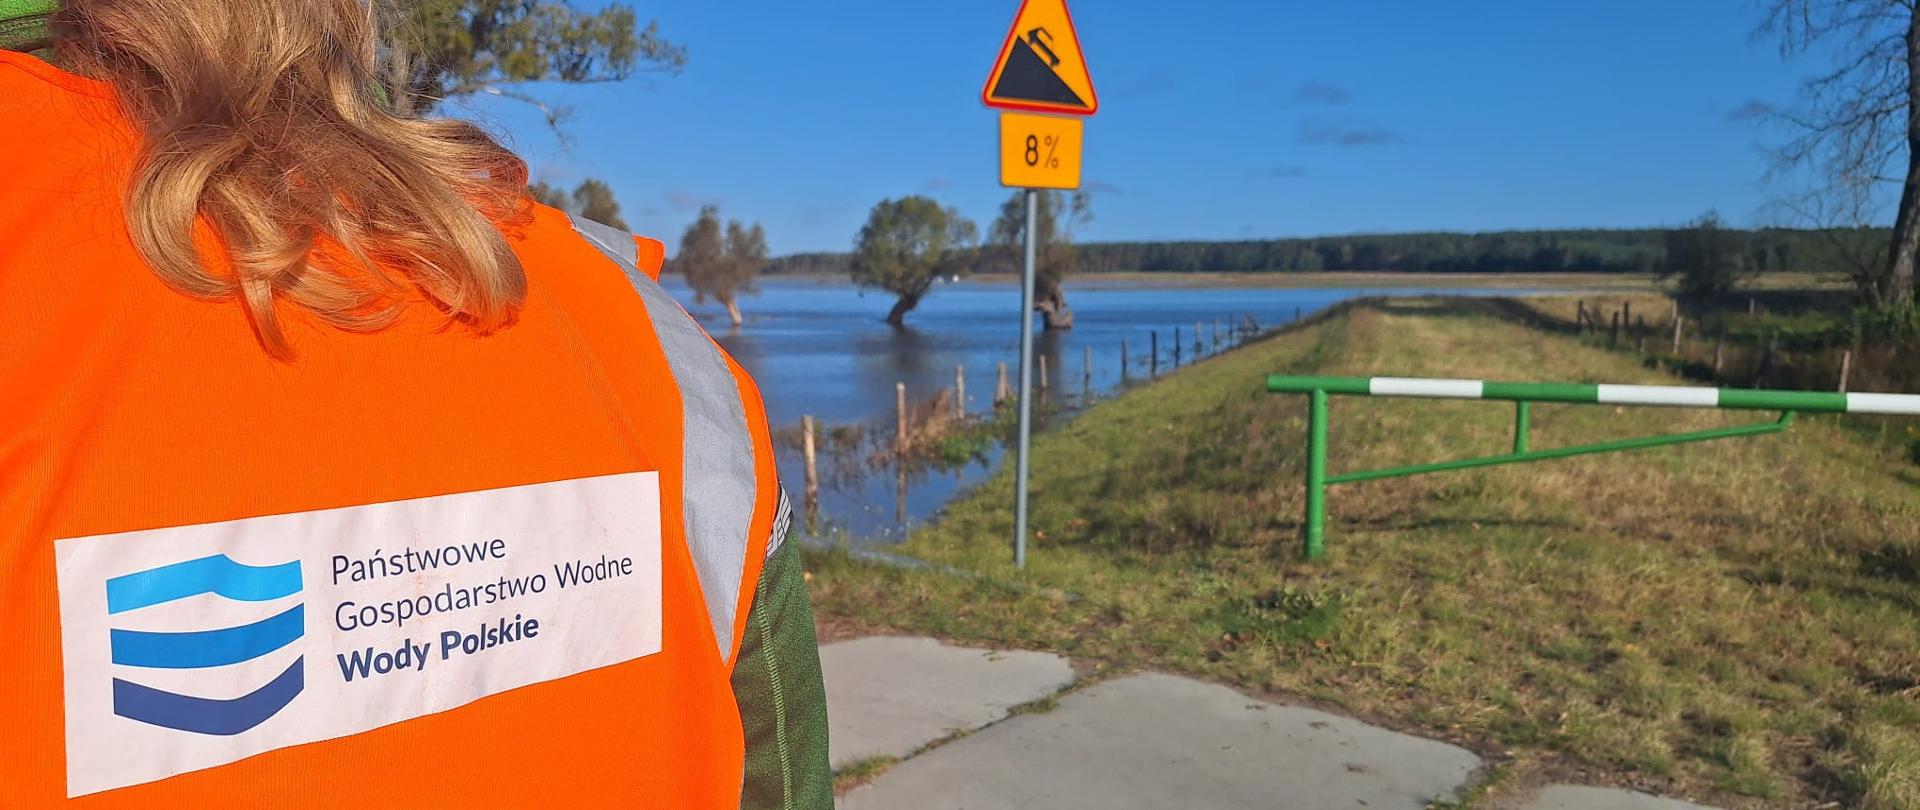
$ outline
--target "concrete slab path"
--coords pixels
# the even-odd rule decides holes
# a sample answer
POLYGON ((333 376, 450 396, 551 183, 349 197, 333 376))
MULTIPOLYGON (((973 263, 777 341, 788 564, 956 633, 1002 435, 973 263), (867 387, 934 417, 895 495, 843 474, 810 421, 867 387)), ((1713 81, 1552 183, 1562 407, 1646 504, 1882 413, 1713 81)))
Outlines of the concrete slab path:
MULTIPOLYGON (((869 637, 822 646, 830 715, 831 759, 835 769, 878 756, 904 759, 870 784, 851 790, 839 801, 842 810, 995 810, 1011 808, 1127 810, 1153 808, 1351 808, 1420 810, 1432 799, 1455 797, 1482 764, 1474 753, 1452 745, 1386 730, 1338 715, 1257 700, 1223 686, 1153 672, 1127 676, 1063 695, 1050 711, 1010 716, 1011 708, 1063 692, 1075 679, 1064 657, 1032 652, 999 652, 951 646, 926 638, 869 637), (922 749, 959 732, 971 732, 929 750, 922 749)), ((1703 806, 1624 790, 1554 784, 1522 805, 1528 810, 1712 810, 1703 806)))
POLYGON ((1713 810, 1705 806, 1627 790, 1568 785, 1554 785, 1545 789, 1531 802, 1526 805, 1527 810, 1713 810))
POLYGON ((1481 764, 1477 756, 1456 746, 1392 732, 1332 714, 1253 700, 1229 688, 1151 672, 1103 683, 1066 696, 1052 712, 1017 716, 902 763, 870 785, 848 792, 840 805, 847 810, 914 807, 926 809, 1041 808, 1119 810, 1178 807, 1238 808, 1424 808, 1431 799, 1452 796, 1481 764))
POLYGON ((1069 662, 1061 656, 1023 651, 1003 652, 955 647, 927 638, 869 637, 822 646, 821 655, 829 706, 830 761, 835 769, 876 756, 905 757, 924 746, 958 731, 971 731, 1005 718, 1013 707, 1052 695, 1069 686, 1075 679, 1069 662))

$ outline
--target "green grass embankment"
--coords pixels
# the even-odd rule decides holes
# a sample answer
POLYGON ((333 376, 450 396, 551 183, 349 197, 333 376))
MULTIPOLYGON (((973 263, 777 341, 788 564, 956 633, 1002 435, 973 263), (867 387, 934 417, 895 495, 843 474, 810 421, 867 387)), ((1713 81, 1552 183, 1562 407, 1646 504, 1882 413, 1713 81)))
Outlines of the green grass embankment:
MULTIPOLYGON (((1676 384, 1635 359, 1495 317, 1487 306, 1421 300, 1363 306, 1178 372, 1097 407, 1036 441, 1029 571, 1013 572, 1009 557, 1011 475, 999 474, 910 540, 902 552, 985 575, 974 579, 872 566, 832 552, 810 556, 815 602, 828 620, 978 643, 1060 651, 1111 671, 1143 666, 1217 680, 1259 693, 1307 697, 1395 727, 1471 743, 1506 765, 1495 770, 1506 784, 1556 778, 1628 784, 1745 807, 1823 805, 1902 810, 1920 809, 1920 469, 1823 418, 1805 418, 1785 435, 1339 486, 1329 491, 1328 559, 1312 565, 1298 559, 1305 410, 1304 398, 1261 393, 1268 372, 1676 384)), ((1512 408, 1494 403, 1335 398, 1329 459, 1336 471, 1501 452, 1510 440, 1512 408)), ((1534 408, 1534 447, 1699 429, 1770 417, 1696 410, 1541 405, 1534 408)), ((1498 783, 1476 794, 1497 803, 1498 783)))

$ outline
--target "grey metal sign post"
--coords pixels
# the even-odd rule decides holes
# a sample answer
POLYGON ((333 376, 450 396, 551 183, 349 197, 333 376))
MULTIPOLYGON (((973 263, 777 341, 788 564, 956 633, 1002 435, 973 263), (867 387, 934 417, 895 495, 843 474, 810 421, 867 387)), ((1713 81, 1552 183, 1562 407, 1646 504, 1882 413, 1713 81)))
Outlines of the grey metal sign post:
POLYGON ((1028 516, 1028 493, 1032 403, 1033 313, 1036 281, 1037 221, 1038 192, 1029 188, 1025 192, 1026 211, 1025 256, 1022 283, 1020 354, 1019 363, 1018 434, 1016 469, 1015 536, 1015 569, 1025 569, 1028 516))
POLYGON ((989 108, 1000 109, 1000 175, 1002 185, 1024 190, 1027 217, 1021 312, 1020 372, 1015 517, 1015 567, 1025 568, 1032 403, 1033 323, 1035 288, 1039 189, 1080 189, 1084 118, 1096 114, 1099 104, 1065 0, 1023 0, 982 92, 981 101, 989 108))

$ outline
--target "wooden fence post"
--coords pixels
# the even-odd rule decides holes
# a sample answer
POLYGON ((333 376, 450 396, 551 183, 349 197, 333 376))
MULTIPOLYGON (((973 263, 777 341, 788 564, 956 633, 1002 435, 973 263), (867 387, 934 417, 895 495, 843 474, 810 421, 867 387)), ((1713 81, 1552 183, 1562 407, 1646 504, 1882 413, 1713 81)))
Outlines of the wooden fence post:
POLYGON ((1633 319, 1631 313, 1631 303, 1629 299, 1622 302, 1622 323, 1630 330, 1632 329, 1633 319))
POLYGON ((1090 391, 1092 372, 1092 360, 1091 345, 1083 346, 1083 395, 1090 391))
POLYGON ((1172 357, 1173 363, 1173 368, 1178 369, 1181 365, 1181 357, 1182 347, 1180 327, 1174 327, 1173 353, 1172 357))
POLYGON ((1771 378, 1776 367, 1777 362, 1776 358, 1778 339, 1776 334, 1770 335, 1753 383, 1756 388, 1771 378))
POLYGON ((1129 380, 1129 370, 1128 366, 1129 362, 1127 344, 1127 339, 1123 336, 1120 341, 1120 361, 1121 369, 1120 379, 1123 384, 1129 380))
POLYGON ((1609 334, 1609 348, 1617 348, 1620 336, 1621 322, 1621 312, 1615 312, 1612 316, 1611 324, 1609 334))
POLYGON ((1839 380, 1838 391, 1843 393, 1848 391, 1851 366, 1852 351, 1849 349, 1843 351, 1839 380))
POLYGON ((1672 353, 1677 357, 1680 351, 1683 333, 1683 327, 1684 319, 1676 314, 1673 320, 1673 324, 1672 353))
POLYGON ((1006 362, 999 362, 998 367, 998 375, 994 403, 996 407, 1007 401, 1010 396, 1007 372, 1007 366, 1006 362))
POLYGON ((1584 300, 1577 301, 1576 324, 1576 329, 1578 333, 1583 334, 1586 332, 1587 322, 1587 313, 1584 300))
POLYGON ((1723 325, 1717 335, 1714 349, 1713 368, 1716 376, 1722 372, 1724 365, 1725 330, 1723 325))
POLYGON ((906 393, 906 387, 904 382, 897 382, 896 387, 896 403, 897 419, 896 450, 898 457, 904 460, 906 454, 908 435, 908 419, 906 393))
POLYGON ((1150 333, 1150 379, 1157 378, 1158 358, 1158 332, 1156 330, 1150 333))
POLYGON ((966 413, 966 404, 964 364, 956 366, 954 413, 955 418, 964 420, 966 413))
POLYGON ((1048 380, 1049 376, 1048 370, 1049 368, 1047 355, 1039 353, 1038 358, 1039 391, 1041 400, 1045 400, 1049 386, 1048 380))
POLYGON ((802 420, 803 434, 803 451, 805 466, 805 506, 809 515, 818 511, 819 488, 816 461, 815 428, 814 418, 810 415, 805 415, 802 420))

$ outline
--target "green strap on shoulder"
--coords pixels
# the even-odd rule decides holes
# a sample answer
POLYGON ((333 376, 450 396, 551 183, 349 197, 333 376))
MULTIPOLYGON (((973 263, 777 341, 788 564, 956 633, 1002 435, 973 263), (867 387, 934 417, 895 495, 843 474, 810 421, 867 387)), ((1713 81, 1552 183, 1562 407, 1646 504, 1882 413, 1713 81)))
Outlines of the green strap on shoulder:
POLYGON ((0 19, 6 19, 36 15, 44 16, 52 14, 58 7, 58 0, 0 0, 0 19))
POLYGON ((0 50, 35 52, 49 48, 51 44, 49 25, 51 16, 58 8, 58 0, 0 0, 0 50))
POLYGON ((832 779, 828 761, 826 704, 813 620, 797 543, 785 543, 769 557, 757 587, 732 680, 747 745, 741 805, 742 810, 830 810, 833 806, 832 779))

